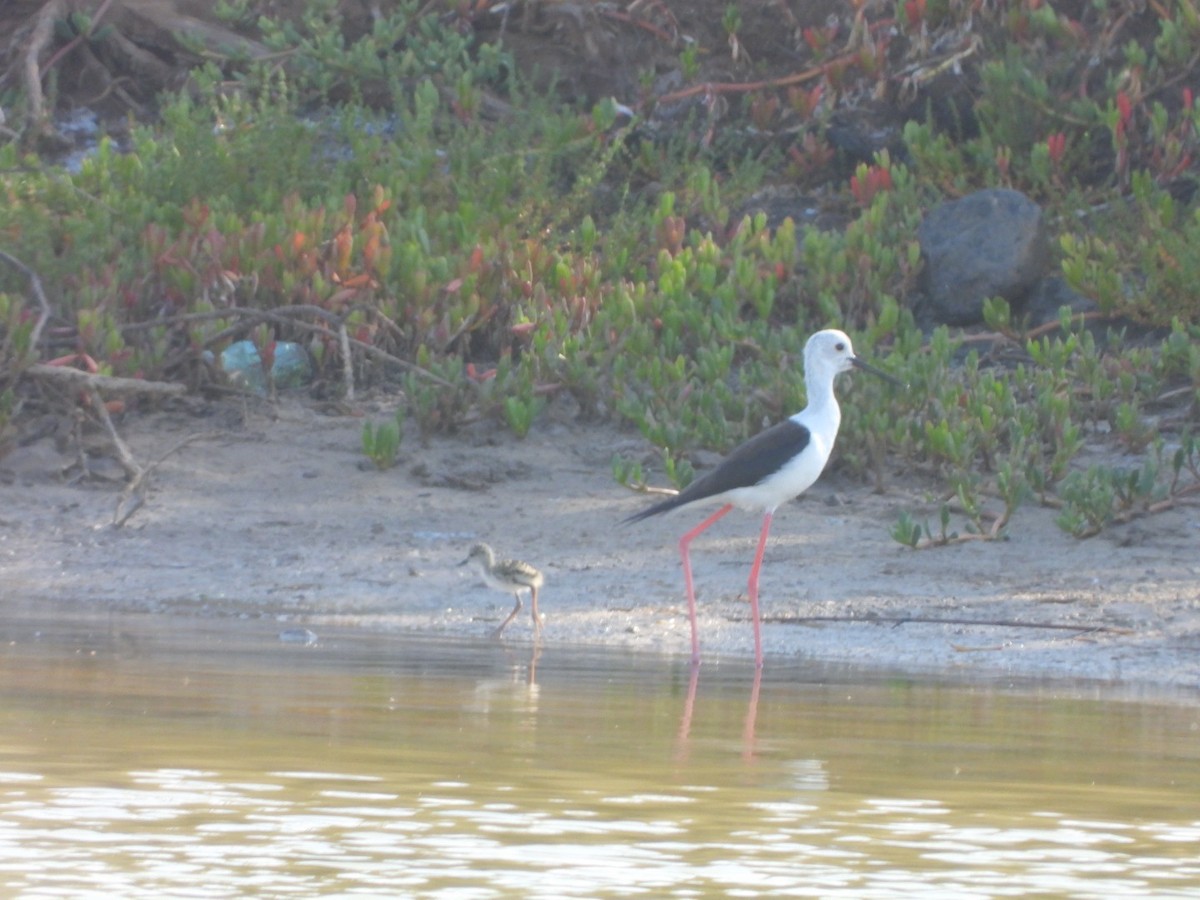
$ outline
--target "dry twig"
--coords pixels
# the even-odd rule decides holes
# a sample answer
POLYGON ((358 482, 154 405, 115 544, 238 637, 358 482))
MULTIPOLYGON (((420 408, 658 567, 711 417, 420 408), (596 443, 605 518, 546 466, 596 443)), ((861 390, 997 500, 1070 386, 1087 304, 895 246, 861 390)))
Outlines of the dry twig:
POLYGON ((136 480, 142 478, 142 470, 136 461, 128 446, 118 432, 98 389, 95 384, 89 384, 87 388, 91 405, 113 444, 120 464, 125 471, 128 478, 136 480))
POLYGON ((352 355, 351 357, 348 331, 343 320, 338 325, 339 344, 342 356, 345 397, 346 401, 353 401, 355 392, 354 387, 352 355))
POLYGON ((54 38, 56 22, 67 17, 65 0, 50 0, 39 10, 24 56, 22 71, 22 76, 29 112, 29 118, 35 129, 40 130, 45 128, 49 120, 49 116, 41 83, 42 73, 38 60, 40 55, 50 44, 54 38))
MULTIPOLYGON (((1011 628, 1025 628, 1047 630, 1062 630, 1083 633, 1103 633, 1125 635, 1134 633, 1133 629, 1114 626, 1081 624, 1028 622, 1016 620, 996 620, 965 618, 946 618, 919 616, 871 616, 779 616, 762 618, 762 623, 795 625, 824 622, 835 622, 903 625, 912 623, 919 624, 952 625, 1011 628)), ((735 618, 730 621, 746 621, 735 618)))
POLYGON ((38 363, 28 367, 23 373, 31 376, 61 383, 65 383, 94 391, 99 388, 107 395, 150 394, 162 396, 171 396, 180 395, 186 392, 186 386, 180 383, 151 381, 92 373, 68 366, 60 366, 38 363))
POLYGON ((147 479, 158 467, 170 457, 193 442, 204 439, 212 439, 229 435, 223 432, 204 432, 191 434, 180 441, 144 468, 139 468, 138 472, 125 487, 114 508, 112 528, 121 528, 144 504, 147 479))
POLYGON ((31 288, 39 306, 39 316, 30 337, 30 349, 35 348, 40 340, 41 333, 50 317, 52 310, 37 272, 15 257, 4 251, 0 251, 0 259, 22 272, 28 280, 31 288))

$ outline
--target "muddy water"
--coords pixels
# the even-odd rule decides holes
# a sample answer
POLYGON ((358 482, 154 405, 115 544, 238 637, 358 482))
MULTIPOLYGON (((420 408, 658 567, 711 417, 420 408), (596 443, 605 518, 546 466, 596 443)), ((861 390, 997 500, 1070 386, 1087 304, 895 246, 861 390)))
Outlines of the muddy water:
POLYGON ((758 686, 744 664, 705 664, 695 682, 680 662, 550 646, 535 660, 526 647, 330 633, 313 646, 281 642, 270 622, 78 615, 54 626, 34 615, 0 615, 0 896, 21 898, 314 896, 435 897, 816 896, 1200 896, 1200 705, 1195 697, 1110 698, 1097 688, 973 684, 867 677, 851 671, 772 665, 758 686))

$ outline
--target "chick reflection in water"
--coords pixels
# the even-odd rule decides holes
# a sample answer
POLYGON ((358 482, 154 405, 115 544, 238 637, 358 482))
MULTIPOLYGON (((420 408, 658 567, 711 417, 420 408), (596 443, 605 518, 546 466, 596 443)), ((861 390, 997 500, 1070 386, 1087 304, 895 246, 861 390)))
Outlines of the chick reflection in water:
POLYGON ((489 587, 512 594, 516 602, 509 615, 492 633, 492 639, 499 638, 511 621, 515 618, 522 608, 521 594, 528 589, 531 595, 531 611, 535 642, 541 638, 541 623, 538 608, 539 592, 544 583, 544 577, 540 570, 525 562, 513 559, 497 559, 491 547, 485 543, 479 543, 473 546, 469 554, 459 565, 475 564, 484 581, 489 587))

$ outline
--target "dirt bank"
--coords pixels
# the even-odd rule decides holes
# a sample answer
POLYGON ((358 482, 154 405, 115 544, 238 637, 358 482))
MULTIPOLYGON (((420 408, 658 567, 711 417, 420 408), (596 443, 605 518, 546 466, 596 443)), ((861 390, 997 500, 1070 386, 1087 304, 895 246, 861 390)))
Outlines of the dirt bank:
MULTIPOLYGON (((155 470, 146 502, 120 530, 109 525, 121 484, 90 479, 69 485, 59 473, 70 461, 48 436, 0 460, 0 568, 6 597, 70 611, 78 603, 180 616, 268 616, 286 626, 342 626, 484 637, 511 606, 507 596, 490 591, 458 563, 478 538, 545 569, 545 640, 687 654, 688 629, 675 541, 690 519, 668 518, 626 527, 619 520, 648 501, 612 481, 612 454, 646 450, 637 435, 548 421, 522 442, 480 425, 455 439, 405 439, 400 465, 385 473, 361 468, 360 418, 324 414, 296 401, 195 406, 127 421, 121 425, 138 460, 152 462, 191 434, 207 434, 172 454, 155 470)), ((914 552, 893 543, 887 532, 902 510, 925 514, 925 487, 895 481, 883 495, 833 475, 778 513, 762 583, 767 659, 847 662, 904 670, 1096 679, 1200 688, 1200 509, 1186 506, 1080 542, 1058 531, 1048 510, 1022 508, 1007 540, 914 552)), ((716 526, 693 547, 706 658, 712 663, 753 653, 743 588, 758 528, 757 518, 735 513, 716 526)), ((518 647, 530 639, 528 618, 520 618, 505 637, 518 647)))

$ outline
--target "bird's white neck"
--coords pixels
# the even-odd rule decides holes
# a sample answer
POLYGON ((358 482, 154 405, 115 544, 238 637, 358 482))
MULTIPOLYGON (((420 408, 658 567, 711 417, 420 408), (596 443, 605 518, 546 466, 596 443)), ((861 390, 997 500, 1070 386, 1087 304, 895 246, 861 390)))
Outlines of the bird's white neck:
POLYGON ((834 376, 819 367, 806 366, 807 407, 795 417, 809 428, 830 435, 836 435, 840 425, 841 411, 834 390, 834 376))

